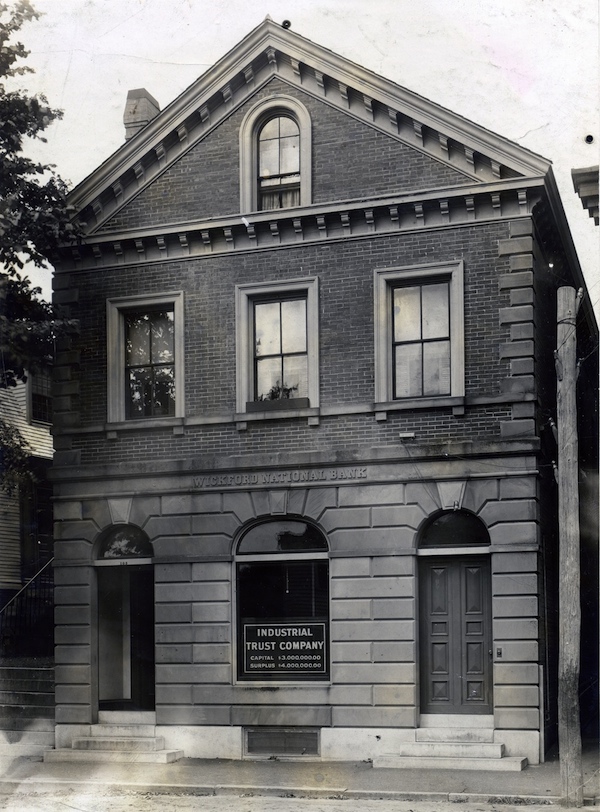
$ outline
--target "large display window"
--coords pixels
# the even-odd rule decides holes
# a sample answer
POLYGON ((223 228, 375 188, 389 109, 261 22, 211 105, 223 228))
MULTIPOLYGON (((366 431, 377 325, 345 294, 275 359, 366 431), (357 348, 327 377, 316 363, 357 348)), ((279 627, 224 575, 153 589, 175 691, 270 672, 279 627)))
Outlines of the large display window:
POLYGON ((238 679, 268 681, 325 680, 329 679, 329 566, 327 540, 315 526, 298 519, 265 521, 248 529, 238 543, 236 556, 238 652, 238 679))

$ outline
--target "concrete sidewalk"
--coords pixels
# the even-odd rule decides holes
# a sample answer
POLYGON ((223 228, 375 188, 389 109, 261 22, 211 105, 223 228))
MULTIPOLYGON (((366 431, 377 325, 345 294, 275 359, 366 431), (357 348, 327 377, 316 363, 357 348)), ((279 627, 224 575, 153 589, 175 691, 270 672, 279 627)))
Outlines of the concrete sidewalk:
MULTIPOLYGON (((492 802, 501 803, 557 803, 560 795, 560 772, 558 759, 553 758, 538 766, 530 766, 521 772, 502 772, 413 769, 374 769, 369 762, 337 762, 234 761, 185 759, 166 765, 133 763, 113 764, 91 764, 44 763, 35 758, 2 756, 0 760, 0 797, 17 793, 85 789, 89 792, 93 787, 143 792, 233 795, 247 794, 298 797, 388 799, 412 801, 492 802)), ((587 805, 600 805, 598 744, 586 746, 584 753, 584 795, 587 805)))

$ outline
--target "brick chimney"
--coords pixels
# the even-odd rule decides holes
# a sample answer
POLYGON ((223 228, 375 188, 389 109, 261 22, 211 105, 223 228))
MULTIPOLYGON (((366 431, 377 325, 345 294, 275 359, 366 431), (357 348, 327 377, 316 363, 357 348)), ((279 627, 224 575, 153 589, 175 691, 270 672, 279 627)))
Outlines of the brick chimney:
POLYGON ((160 105, 148 91, 144 88, 128 90, 125 109, 123 119, 125 127, 125 137, 127 141, 135 135, 151 120, 160 112, 160 105))

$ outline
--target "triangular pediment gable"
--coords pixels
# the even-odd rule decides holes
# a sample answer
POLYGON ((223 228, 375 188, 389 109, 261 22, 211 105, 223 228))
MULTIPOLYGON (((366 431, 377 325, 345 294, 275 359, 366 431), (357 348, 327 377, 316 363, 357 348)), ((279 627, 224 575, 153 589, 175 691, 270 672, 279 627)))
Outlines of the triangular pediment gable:
POLYGON ((239 44, 204 74, 137 134, 72 191, 69 200, 85 223, 84 231, 90 234, 98 231, 121 208, 244 103, 275 75, 332 106, 462 173, 466 184, 491 183, 511 178, 544 176, 550 165, 548 161, 510 141, 492 133, 438 105, 405 89, 266 19, 239 44))

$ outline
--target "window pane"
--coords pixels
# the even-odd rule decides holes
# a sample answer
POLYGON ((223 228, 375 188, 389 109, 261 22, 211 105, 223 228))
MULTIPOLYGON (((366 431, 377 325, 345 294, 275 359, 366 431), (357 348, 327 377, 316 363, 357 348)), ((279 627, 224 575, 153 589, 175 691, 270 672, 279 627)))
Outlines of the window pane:
POLYGON ((272 192, 268 193, 261 193, 260 198, 260 210, 265 211, 271 210, 278 209, 283 207, 280 198, 279 192, 272 192))
POLYGON ((286 575, 286 604, 301 617, 317 617, 317 610, 315 588, 315 574, 314 569, 317 565, 312 563, 294 562, 284 566, 287 570, 286 575))
POLYGON ((151 357, 153 363, 168 363, 173 361, 174 355, 174 314, 171 312, 159 312, 151 314, 152 325, 151 342, 151 357))
POLYGON ((279 137, 280 127, 280 117, 274 117, 269 120, 261 129, 259 137, 261 141, 265 139, 276 139, 279 137))
POLYGON ((256 400, 276 400, 282 397, 282 390, 281 385, 282 381, 281 356, 271 358, 259 359, 256 364, 256 400))
POLYGON ((282 116, 284 117, 279 118, 280 132, 280 137, 293 136, 299 137, 299 130, 298 126, 295 121, 288 117, 282 116))
POLYGON ((150 367, 138 367, 127 371, 127 389, 126 393, 127 405, 127 417, 132 418, 150 416, 152 413, 152 371, 150 367))
POLYGON ((277 520, 264 522, 248 530, 244 535, 238 545, 238 554, 268 553, 281 552, 301 552, 319 550, 324 551, 328 549, 326 541, 321 533, 311 525, 297 520, 277 520))
POLYGON ((280 174, 299 173, 299 136, 281 138, 280 145, 280 174))
POLYGON ((174 368, 169 366, 155 368, 155 374, 154 389, 152 411, 153 415, 175 415, 175 397, 174 374, 174 368))
POLYGON ((293 356, 285 356, 283 360, 284 376, 284 397, 295 398, 303 398, 308 397, 307 355, 295 355, 293 356))
POLYGON ((422 378, 421 344, 411 344, 395 347, 395 389, 394 398, 414 397, 418 397, 422 395, 422 386, 421 382, 422 378))
POLYGON ((35 421, 50 423, 52 422, 52 397, 47 396, 36 393, 32 393, 31 400, 31 418, 35 421))
POLYGON ((273 140, 263 141, 261 140, 259 144, 259 177, 267 177, 280 174, 279 163, 279 140, 273 140))
POLYGON ((29 374, 29 378, 31 389, 31 420, 52 423, 52 381, 50 372, 43 372, 39 372, 34 375, 29 374))
POLYGON ((430 395, 442 395, 450 393, 450 343, 447 341, 436 342, 426 343, 423 346, 423 393, 425 396, 430 395))
POLYGON ((425 285, 422 289, 422 301, 423 339, 436 338, 447 338, 449 334, 448 282, 431 285, 425 285))
POLYGON ((126 363, 128 366, 141 365, 150 363, 150 327, 149 318, 147 313, 141 314, 127 314, 125 318, 125 335, 126 363))
POLYGON ((99 559, 106 559, 136 557, 153 557, 153 549, 146 533, 138 527, 133 525, 111 527, 104 535, 100 543, 99 559))
POLYGON ((282 353, 306 352, 306 299, 292 301, 282 301, 281 306, 282 338, 282 353))
POLYGON ((461 545, 490 545, 490 537, 486 527, 475 515, 460 511, 453 511, 442 514, 429 523, 421 537, 419 545, 423 547, 431 547, 456 546, 456 539, 460 537, 461 545))
POLYGON ((326 618, 328 608, 328 561, 292 561, 288 562, 256 562, 238 564, 238 597, 240 617, 245 620, 256 619, 286 620, 316 618, 326 618))
POLYGON ((255 304, 255 354, 259 356, 272 355, 281 353, 280 334, 280 302, 273 302, 269 303, 255 304))
POLYGON ((403 287, 394 289, 393 294, 394 322, 394 342, 416 340, 421 339, 420 314, 420 287, 403 287))
POLYGON ((272 188, 272 194, 278 194, 281 184, 281 179, 279 175, 276 175, 272 177, 261 177, 260 182, 260 186, 261 190, 265 191, 265 195, 272 188))
POLYGON ((269 120, 260 131, 258 139, 258 149, 259 207, 263 210, 271 210, 300 205, 300 137, 298 125, 290 118, 282 116, 269 120), (282 190, 276 192, 275 187, 282 190))
POLYGON ((281 191, 279 198, 278 208, 288 208, 298 206, 300 205, 300 190, 298 187, 293 189, 286 189, 281 191))

